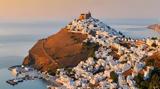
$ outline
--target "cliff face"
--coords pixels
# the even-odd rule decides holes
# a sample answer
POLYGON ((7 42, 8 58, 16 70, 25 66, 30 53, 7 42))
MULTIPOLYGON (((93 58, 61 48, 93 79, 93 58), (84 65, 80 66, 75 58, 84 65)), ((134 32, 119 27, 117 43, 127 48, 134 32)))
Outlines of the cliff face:
POLYGON ((37 69, 44 71, 55 71, 55 69, 63 67, 71 67, 75 66, 81 61, 87 58, 88 54, 89 53, 87 49, 83 47, 83 40, 85 40, 87 36, 87 35, 79 33, 74 33, 70 32, 66 29, 62 29, 61 31, 54 35, 52 35, 49 37, 48 38, 39 40, 33 47, 29 52, 29 54, 24 60, 23 65, 32 66, 36 68, 37 69))

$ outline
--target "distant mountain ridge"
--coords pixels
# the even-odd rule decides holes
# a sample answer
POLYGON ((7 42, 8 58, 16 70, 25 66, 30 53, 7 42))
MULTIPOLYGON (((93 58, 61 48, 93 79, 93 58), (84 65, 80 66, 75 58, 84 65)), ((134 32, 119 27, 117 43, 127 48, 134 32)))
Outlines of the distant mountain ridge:
POLYGON ((147 28, 154 30, 158 32, 160 32, 160 24, 152 24, 154 25, 149 25, 147 28))

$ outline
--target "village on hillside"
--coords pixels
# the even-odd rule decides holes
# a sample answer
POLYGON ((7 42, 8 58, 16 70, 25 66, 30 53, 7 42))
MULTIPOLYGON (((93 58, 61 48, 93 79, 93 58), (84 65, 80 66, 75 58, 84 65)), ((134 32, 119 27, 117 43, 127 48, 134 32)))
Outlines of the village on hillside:
POLYGON ((50 89, 90 89, 94 88, 103 89, 137 89, 142 86, 138 84, 137 83, 139 76, 141 76, 141 81, 144 80, 142 81, 150 80, 151 74, 156 68, 160 68, 160 66, 156 65, 156 63, 152 61, 148 61, 151 56, 158 52, 160 53, 160 39, 155 37, 151 38, 141 39, 134 39, 125 37, 121 32, 118 32, 114 29, 109 26, 106 25, 102 22, 97 19, 96 19, 91 16, 91 12, 86 14, 81 14, 79 18, 74 20, 65 27, 68 31, 75 33, 87 34, 87 39, 83 41, 82 46, 83 44, 86 48, 88 46, 92 46, 97 47, 97 50, 93 51, 95 52, 89 56, 85 61, 81 61, 76 67, 70 68, 65 68, 57 69, 56 75, 54 76, 54 80, 52 79, 52 82, 56 83, 56 87, 55 84, 51 84, 47 87, 50 89))

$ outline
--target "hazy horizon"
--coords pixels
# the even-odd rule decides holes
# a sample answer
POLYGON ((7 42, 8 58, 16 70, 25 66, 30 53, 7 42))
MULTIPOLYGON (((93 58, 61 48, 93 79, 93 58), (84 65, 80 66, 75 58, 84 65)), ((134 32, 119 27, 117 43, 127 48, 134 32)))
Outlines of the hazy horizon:
POLYGON ((158 11, 160 7, 159 2, 160 4, 160 0, 0 0, 0 21, 14 21, 61 21, 65 20, 69 21, 77 17, 80 13, 85 12, 91 11, 93 16, 97 18, 104 19, 151 19, 158 19, 156 20, 160 21, 160 12, 158 11))

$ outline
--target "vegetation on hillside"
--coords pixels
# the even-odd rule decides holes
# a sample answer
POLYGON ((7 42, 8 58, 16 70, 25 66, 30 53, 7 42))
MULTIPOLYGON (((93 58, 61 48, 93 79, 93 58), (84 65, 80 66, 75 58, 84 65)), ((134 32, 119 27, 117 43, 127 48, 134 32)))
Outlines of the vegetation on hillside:
POLYGON ((152 71, 150 74, 150 75, 149 79, 145 80, 144 79, 142 74, 139 74, 134 78, 136 82, 138 88, 141 89, 160 89, 160 76, 159 78, 160 74, 160 68, 156 68, 153 70, 152 71))
POLYGON ((160 53, 156 52, 158 53, 152 54, 154 55, 146 59, 146 66, 152 66, 155 68, 150 72, 149 79, 145 80, 144 79, 142 74, 138 74, 135 78, 136 83, 138 88, 141 89, 160 89, 160 76, 159 78, 160 74, 160 66, 159 68, 160 64, 159 66, 160 60, 160 53))
POLYGON ((114 82, 116 82, 117 84, 118 80, 118 76, 113 70, 110 74, 111 78, 113 81, 114 82))
POLYGON ((88 50, 88 57, 95 57, 95 51, 99 49, 98 48, 101 46, 97 43, 85 42, 83 44, 83 48, 87 50, 88 50))

